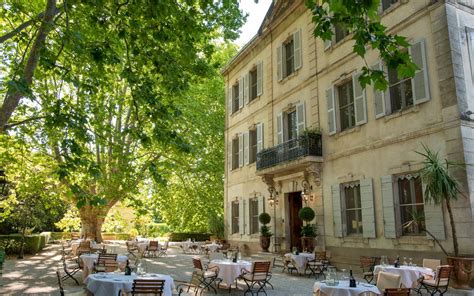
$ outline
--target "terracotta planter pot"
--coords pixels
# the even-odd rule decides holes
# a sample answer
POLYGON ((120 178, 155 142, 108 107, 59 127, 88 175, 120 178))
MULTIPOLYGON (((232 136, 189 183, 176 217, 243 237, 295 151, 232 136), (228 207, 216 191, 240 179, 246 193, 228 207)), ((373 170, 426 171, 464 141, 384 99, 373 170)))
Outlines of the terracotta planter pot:
POLYGON ((262 251, 267 252, 269 252, 269 249, 268 251, 270 244, 270 237, 264 236, 260 236, 260 245, 262 249, 262 251))
POLYGON ((313 252, 315 245, 315 237, 301 237, 302 249, 303 251, 307 250, 309 252, 313 252))
POLYGON ((474 290, 474 258, 452 257, 447 257, 448 264, 454 267, 453 276, 451 282, 451 286, 457 289, 463 289, 474 290))

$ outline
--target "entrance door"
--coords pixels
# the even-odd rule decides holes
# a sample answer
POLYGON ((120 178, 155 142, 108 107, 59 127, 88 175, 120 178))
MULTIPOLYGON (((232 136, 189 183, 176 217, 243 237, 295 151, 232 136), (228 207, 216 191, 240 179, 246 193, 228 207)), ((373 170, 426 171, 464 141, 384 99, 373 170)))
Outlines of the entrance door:
POLYGON ((298 214, 299 211, 302 207, 302 203, 301 192, 293 192, 288 194, 289 202, 289 208, 290 244, 291 247, 297 247, 301 251, 301 234, 302 220, 299 219, 298 214))

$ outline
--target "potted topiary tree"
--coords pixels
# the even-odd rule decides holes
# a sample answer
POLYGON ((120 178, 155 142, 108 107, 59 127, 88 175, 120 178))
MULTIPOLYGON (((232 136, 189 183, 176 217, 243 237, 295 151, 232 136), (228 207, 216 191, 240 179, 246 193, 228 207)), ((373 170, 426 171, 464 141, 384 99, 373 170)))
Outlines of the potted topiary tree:
POLYGON ((434 204, 439 204, 444 203, 446 207, 449 216, 453 242, 454 256, 448 256, 447 252, 442 247, 439 241, 435 240, 446 255, 449 265, 454 266, 454 276, 453 287, 465 289, 473 289, 472 283, 473 283, 471 272, 474 265, 474 258, 465 258, 459 256, 459 252, 456 228, 453 217, 451 201, 457 199, 458 194, 461 194, 461 186, 457 180, 449 174, 449 166, 455 164, 446 160, 442 161, 437 153, 432 152, 429 148, 423 145, 425 152, 416 152, 424 157, 423 163, 424 165, 420 172, 421 178, 426 187, 424 195, 425 201, 430 202, 434 202, 434 204))
POLYGON ((314 224, 309 223, 315 218, 315 212, 312 208, 308 207, 304 207, 300 209, 298 214, 299 218, 304 221, 304 225, 302 226, 301 233, 301 238, 302 246, 303 250, 313 251, 315 242, 315 238, 317 235, 316 229, 314 224))
POLYGON ((269 252, 270 240, 271 235, 272 237, 272 232, 270 231, 270 227, 266 225, 271 222, 271 216, 267 213, 264 212, 259 215, 259 222, 264 225, 262 225, 260 229, 260 245, 263 251, 265 252, 269 252))

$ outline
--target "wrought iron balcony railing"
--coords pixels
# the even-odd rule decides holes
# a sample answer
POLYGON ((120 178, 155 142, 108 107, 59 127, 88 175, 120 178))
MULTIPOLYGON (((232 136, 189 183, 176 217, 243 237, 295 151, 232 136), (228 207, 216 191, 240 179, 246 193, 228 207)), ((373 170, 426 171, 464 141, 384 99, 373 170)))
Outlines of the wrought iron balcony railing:
POLYGON ((309 134, 301 136, 296 139, 293 139, 278 145, 261 151, 257 155, 257 170, 261 170, 303 157, 308 156, 322 156, 322 138, 320 134, 309 134))

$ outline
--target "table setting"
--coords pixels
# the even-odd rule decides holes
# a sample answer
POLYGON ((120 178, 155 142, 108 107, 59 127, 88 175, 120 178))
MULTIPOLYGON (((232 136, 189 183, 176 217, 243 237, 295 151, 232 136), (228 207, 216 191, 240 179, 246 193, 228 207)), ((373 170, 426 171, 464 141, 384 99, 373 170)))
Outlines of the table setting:
POLYGON ((118 295, 119 291, 121 291, 122 295, 126 295, 132 291, 133 279, 161 279, 165 280, 163 292, 163 296, 172 296, 172 290, 174 286, 174 281, 171 276, 167 275, 150 273, 146 273, 139 275, 133 273, 130 275, 125 275, 121 272, 119 273, 99 273, 91 274, 86 278, 85 282, 87 290, 94 294, 96 296, 118 295))
POLYGON ((315 254, 313 253, 307 253, 304 252, 300 253, 286 253, 284 256, 290 260, 293 259, 294 262, 299 273, 304 273, 306 266, 307 261, 316 259, 315 258, 315 254))
POLYGON ((381 271, 397 274, 401 275, 401 281, 404 286, 408 288, 416 287, 417 281, 421 276, 426 275, 434 277, 434 273, 432 269, 428 268, 411 265, 400 265, 398 268, 393 265, 376 265, 374 268, 374 274, 377 275, 381 271))
POLYGON ((313 296, 358 296, 359 294, 369 292, 375 295, 381 295, 379 289, 374 285, 369 284, 365 283, 359 283, 354 287, 349 287, 349 280, 344 280, 331 282, 326 280, 324 281, 318 281, 314 283, 313 290, 313 296))
POLYGON ((230 287, 240 275, 243 268, 250 271, 252 266, 252 262, 244 260, 237 260, 237 262, 233 262, 232 260, 228 259, 218 259, 212 260, 209 264, 209 269, 215 266, 219 266, 219 271, 218 278, 221 278, 223 283, 230 287))
MULTIPOLYGON (((94 265, 94 263, 96 263, 98 259, 98 254, 83 254, 79 257, 82 262, 83 274, 83 278, 87 278, 88 275, 92 272, 94 265)), ((127 263, 128 257, 124 255, 118 255, 116 260, 119 264, 123 265, 127 263)))

